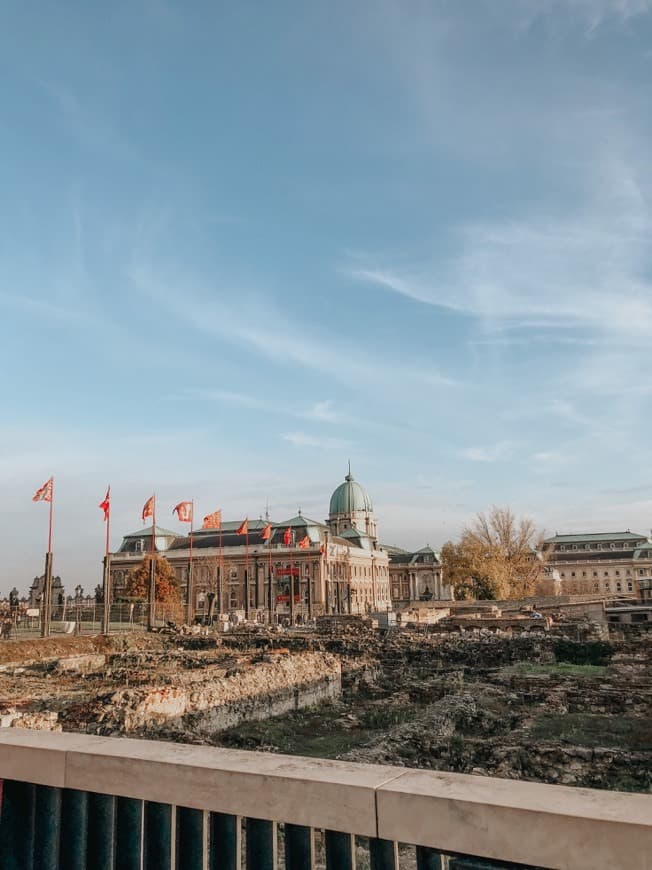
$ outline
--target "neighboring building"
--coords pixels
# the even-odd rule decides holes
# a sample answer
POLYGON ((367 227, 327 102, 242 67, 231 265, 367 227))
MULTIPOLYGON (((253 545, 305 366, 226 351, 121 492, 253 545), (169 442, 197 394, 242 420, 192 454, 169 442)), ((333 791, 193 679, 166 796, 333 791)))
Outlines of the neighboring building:
MULTIPOLYGON (((214 612, 241 611, 251 617, 301 620, 323 614, 340 613, 362 614, 391 609, 388 553, 377 542, 377 524, 371 500, 363 487, 354 478, 350 472, 331 497, 328 520, 323 524, 300 514, 282 522, 272 523, 272 538, 266 542, 260 537, 267 523, 262 520, 250 521, 248 539, 235 533, 241 522, 223 522, 221 530, 199 530, 193 533, 193 562, 194 610, 202 614, 208 611, 209 595, 216 594, 214 612), (291 530, 291 545, 283 543, 287 528, 291 530), (294 601, 290 600, 291 577, 294 581, 294 601)), ((126 535, 118 552, 111 556, 111 571, 114 599, 124 596, 129 571, 140 563, 151 547, 152 527, 126 535)), ((156 551, 166 557, 175 571, 185 599, 189 572, 189 538, 158 527, 154 530, 156 551)))
POLYGON ((550 564, 558 571, 564 593, 608 593, 639 594, 639 581, 652 576, 652 542, 644 535, 633 533, 628 530, 624 532, 557 535, 546 540, 543 548, 550 564))
POLYGON ((438 552, 427 546, 415 552, 409 552, 396 547, 385 547, 389 554, 390 593, 393 605, 399 609, 419 601, 450 600, 454 598, 452 587, 444 582, 442 566, 438 552))

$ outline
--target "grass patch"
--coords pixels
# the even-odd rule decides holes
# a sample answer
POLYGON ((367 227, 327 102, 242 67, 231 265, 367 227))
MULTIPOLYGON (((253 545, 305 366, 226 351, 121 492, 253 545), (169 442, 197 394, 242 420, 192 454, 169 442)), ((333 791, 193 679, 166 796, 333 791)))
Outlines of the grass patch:
POLYGON ((570 713, 565 715, 544 714, 537 717, 531 733, 534 738, 542 740, 556 740, 586 747, 612 747, 627 750, 652 750, 652 723, 645 717, 609 716, 601 714, 570 713))
POLYGON ((558 640, 554 647, 554 653, 558 662, 566 662, 574 664, 605 665, 609 663, 614 653, 614 649, 611 644, 603 641, 577 642, 565 640, 558 640))
POLYGON ((582 664, 574 664, 566 662, 561 662, 545 664, 541 664, 530 662, 519 662, 504 668, 502 672, 506 674, 525 675, 560 675, 596 677, 603 676, 607 673, 607 667, 602 665, 582 664))
POLYGON ((216 745, 233 748, 252 749, 271 747, 283 753, 313 757, 334 758, 368 743, 380 733, 385 733, 394 726, 413 717, 420 708, 410 705, 400 708, 374 706, 347 708, 325 704, 319 706, 289 713, 261 721, 246 722, 220 733, 215 740, 216 745), (343 715, 349 712, 355 713, 357 721, 349 725, 343 715))

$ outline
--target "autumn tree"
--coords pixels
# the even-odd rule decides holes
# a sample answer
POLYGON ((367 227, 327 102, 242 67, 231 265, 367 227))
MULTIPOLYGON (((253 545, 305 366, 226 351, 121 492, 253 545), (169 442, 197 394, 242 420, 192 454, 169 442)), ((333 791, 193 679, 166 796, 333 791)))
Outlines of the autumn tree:
POLYGON ((517 519, 509 508, 499 508, 494 506, 487 515, 479 513, 472 525, 464 529, 459 543, 448 542, 442 549, 442 560, 447 581, 453 585, 457 598, 495 599, 520 598, 534 594, 537 584, 543 577, 544 561, 541 555, 543 539, 529 518, 517 519))
MULTIPOLYGON (((163 603, 179 603, 181 599, 181 591, 175 574, 167 559, 155 555, 155 584, 156 590, 155 601, 163 603)), ((139 566, 128 573, 125 589, 125 597, 132 600, 147 601, 148 597, 152 556, 148 553, 139 566)))
POLYGON ((441 549, 441 558, 443 566, 443 574, 447 583, 453 587, 455 600, 478 599, 491 599, 495 598, 493 586, 490 579, 481 567, 473 564, 469 550, 462 541, 455 543, 448 540, 441 549))

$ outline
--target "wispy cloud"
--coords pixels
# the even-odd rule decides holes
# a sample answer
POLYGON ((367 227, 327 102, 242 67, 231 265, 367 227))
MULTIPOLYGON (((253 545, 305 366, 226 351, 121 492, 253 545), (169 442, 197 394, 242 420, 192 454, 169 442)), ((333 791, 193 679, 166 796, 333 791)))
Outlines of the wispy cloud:
POLYGON ((491 463, 510 458, 514 453, 516 446, 512 441, 502 441, 492 446, 478 446, 465 448, 459 451, 459 455, 464 459, 475 462, 487 463, 491 463))
POLYGON ((58 323, 63 325, 82 326, 96 322, 92 316, 83 310, 69 308, 55 303, 22 295, 20 296, 0 291, 0 307, 23 313, 30 316, 42 318, 51 323, 58 323))
POLYGON ((345 420, 349 423, 354 424, 361 422, 336 410, 335 404, 333 400, 318 401, 308 408, 287 404, 277 399, 272 400, 240 392, 217 389, 192 388, 179 394, 173 394, 169 398, 175 400, 200 400, 220 402, 240 406, 247 409, 274 413, 280 416, 329 423, 336 423, 345 420))
POLYGON ((297 364, 306 369, 319 371, 339 380, 349 382, 353 376, 375 384, 407 378, 434 386, 448 386, 453 382, 433 367, 423 366, 417 367, 401 361, 380 357, 334 338, 316 334, 305 324, 292 321, 274 307, 260 294, 236 293, 231 287, 226 293, 199 286, 190 279, 183 280, 180 285, 172 286, 153 272, 147 265, 142 264, 129 269, 129 275, 134 287, 199 332, 219 337, 231 343, 252 351, 281 365, 297 364))
POLYGON ((519 0, 497 4, 490 0, 484 0, 485 5, 493 13, 521 31, 527 30, 543 20, 554 30, 563 32, 564 26, 579 28, 586 37, 592 37, 601 27, 612 24, 624 23, 649 13, 652 9, 652 0, 544 0, 519 0))
POLYGON ((305 447, 323 449, 344 449, 352 446, 350 442, 340 439, 314 435, 299 431, 282 434, 281 438, 297 447, 305 447))
POLYGON ((83 102, 72 89, 57 81, 40 81, 41 86, 49 96, 64 125, 81 144, 101 153, 108 154, 113 158, 132 159, 137 156, 134 146, 119 130, 109 117, 100 112, 95 103, 91 106, 83 102))
MULTIPOLYGON (((644 279, 652 263, 648 241, 652 233, 652 211, 647 200, 649 180, 642 169, 611 158, 597 161, 590 176, 593 194, 576 213, 563 216, 532 213, 518 221, 497 221, 492 224, 469 223, 457 229, 455 252, 447 261, 430 261, 425 256, 406 269, 385 264, 349 268, 350 277, 418 302, 447 309, 473 319, 484 335, 505 329, 527 331, 527 337, 542 330, 559 340, 558 331, 564 330, 562 340, 570 345, 590 343, 601 337, 627 344, 652 338, 652 283, 644 279)), ((509 335, 509 342, 522 337, 509 335)))
POLYGON ((315 403, 312 407, 305 415, 308 419, 312 419, 324 422, 335 423, 341 420, 341 415, 335 409, 335 404, 333 400, 326 400, 315 403))

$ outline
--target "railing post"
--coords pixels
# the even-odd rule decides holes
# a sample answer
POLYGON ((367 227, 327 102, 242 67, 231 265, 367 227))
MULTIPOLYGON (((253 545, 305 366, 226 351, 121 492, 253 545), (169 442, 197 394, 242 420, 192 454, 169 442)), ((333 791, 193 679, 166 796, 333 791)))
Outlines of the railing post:
POLYGON ((204 811, 185 807, 177 807, 176 814, 176 864, 177 870, 204 870, 204 811))
POLYGON ((87 851, 87 866, 92 867, 96 870, 113 870, 115 855, 115 797, 111 795, 92 793, 88 794, 88 828, 87 851))
POLYGON ((143 847, 143 801, 122 797, 118 797, 116 801, 116 867, 120 870, 140 870, 143 847))
POLYGON ((285 824, 284 828, 285 842, 285 870, 312 870, 314 859, 314 840, 312 828, 308 827, 290 824, 285 824))
POLYGON ((62 795, 60 846, 60 865, 68 870, 85 870, 86 866, 88 807, 88 793, 64 788, 62 795))
POLYGON ((370 838, 369 842, 370 862, 371 870, 398 870, 398 851, 397 844, 390 840, 374 838, 370 838))
POLYGON ((325 843, 326 865, 327 870, 355 870, 355 839, 353 834, 330 831, 325 831, 325 843))
POLYGON ((59 870, 59 845, 60 839, 62 798, 61 789, 47 786, 36 786, 35 805, 34 861, 35 867, 39 870, 59 870))
POLYGON ((246 819, 246 862, 247 870, 277 870, 277 847, 276 824, 270 821, 257 819, 246 819))
POLYGON ((171 870, 172 856, 172 809, 170 805, 153 802, 146 802, 144 810, 144 857, 143 864, 144 870, 171 870))
POLYGON ((209 870, 241 870, 241 820, 238 816, 219 813, 211 813, 209 831, 209 870))
POLYGON ((420 846, 416 846, 416 853, 417 870, 444 870, 445 864, 445 857, 439 852, 433 849, 420 846))
POLYGON ((32 870, 33 860, 35 809, 35 785, 11 780, 3 780, 2 803, 0 821, 0 866, 5 870, 32 870))

